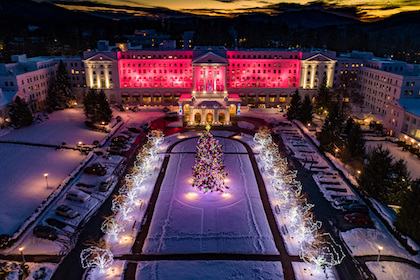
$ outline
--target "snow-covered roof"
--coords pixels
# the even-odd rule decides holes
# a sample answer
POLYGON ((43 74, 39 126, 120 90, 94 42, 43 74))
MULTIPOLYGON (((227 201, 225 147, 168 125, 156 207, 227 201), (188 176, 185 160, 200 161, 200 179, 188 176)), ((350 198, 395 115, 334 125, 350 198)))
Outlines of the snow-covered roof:
POLYGON ((6 105, 10 103, 13 99, 17 93, 17 91, 13 91, 3 90, 3 92, 0 88, 0 106, 6 105))

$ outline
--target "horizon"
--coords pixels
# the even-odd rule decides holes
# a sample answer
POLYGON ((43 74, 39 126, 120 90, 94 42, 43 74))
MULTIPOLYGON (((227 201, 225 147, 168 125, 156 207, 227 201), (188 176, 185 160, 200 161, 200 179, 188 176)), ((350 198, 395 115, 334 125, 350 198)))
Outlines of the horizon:
POLYGON ((181 15, 210 16, 225 17, 234 17, 239 15, 260 13, 274 16, 285 12, 315 9, 324 11, 338 15, 363 21, 375 21, 389 17, 404 12, 420 11, 420 1, 414 0, 344 0, 340 1, 328 0, 309 1, 307 0, 300 1, 288 0, 279 1, 273 0, 207 0, 203 1, 191 0, 161 0, 157 6, 153 1, 131 0, 88 0, 84 1, 74 0, 31 0, 37 2, 48 2, 63 8, 71 10, 87 12, 100 12, 122 14, 134 17, 138 16, 153 17, 158 17, 162 13, 171 13, 181 15))

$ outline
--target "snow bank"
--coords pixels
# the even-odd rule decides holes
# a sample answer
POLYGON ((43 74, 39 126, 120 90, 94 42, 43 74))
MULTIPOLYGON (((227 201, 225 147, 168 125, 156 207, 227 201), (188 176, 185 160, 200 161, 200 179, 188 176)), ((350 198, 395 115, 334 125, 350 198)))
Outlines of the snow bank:
POLYGON ((380 261, 379 263, 375 262, 365 262, 371 272, 375 275, 377 279, 384 280, 411 280, 420 279, 420 270, 409 265, 404 263, 380 261))

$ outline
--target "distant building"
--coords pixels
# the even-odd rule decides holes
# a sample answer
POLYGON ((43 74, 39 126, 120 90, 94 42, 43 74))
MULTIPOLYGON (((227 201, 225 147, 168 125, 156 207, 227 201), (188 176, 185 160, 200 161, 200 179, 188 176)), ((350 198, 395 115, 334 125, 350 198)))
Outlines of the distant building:
POLYGON ((181 41, 181 48, 185 50, 189 50, 193 49, 194 45, 194 39, 195 31, 185 31, 183 34, 181 41))
POLYGON ((364 97, 364 109, 372 114, 373 120, 381 122, 389 135, 398 137, 403 134, 407 134, 410 137, 414 137, 416 141, 420 141, 420 131, 418 136, 415 128, 413 132, 410 125, 403 126, 407 123, 404 119, 408 116, 416 124, 416 117, 414 117, 418 112, 416 106, 420 105, 417 101, 420 97, 420 76, 419 65, 415 65, 400 61, 395 61, 388 58, 382 58, 374 57, 372 53, 360 52, 354 51, 351 53, 342 55, 337 57, 337 61, 334 80, 338 87, 340 76, 347 73, 356 73, 361 92, 364 97))
POLYGON ((72 87, 75 93, 80 96, 81 90, 86 87, 86 78, 84 65, 80 57, 35 57, 29 58, 25 54, 21 55, 12 55, 12 63, 4 64, 0 64, 0 88, 2 91, 0 98, 0 126, 4 126, 6 118, 8 118, 7 105, 17 96, 23 99, 27 102, 32 113, 36 113, 45 109, 48 88, 57 71, 59 62, 63 61, 69 74, 72 87))
POLYGON ((142 46, 143 49, 155 48, 159 48, 159 46, 163 41, 167 41, 170 39, 170 35, 168 35, 157 32, 153 29, 148 29, 150 30, 135 30, 135 31, 134 35, 128 35, 124 36, 127 41, 134 47, 138 46, 142 46))

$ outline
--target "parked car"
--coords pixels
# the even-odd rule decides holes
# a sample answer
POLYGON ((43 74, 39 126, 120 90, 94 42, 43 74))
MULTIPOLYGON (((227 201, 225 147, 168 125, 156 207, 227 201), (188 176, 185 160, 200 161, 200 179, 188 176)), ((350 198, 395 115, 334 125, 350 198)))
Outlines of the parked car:
POLYGON ((141 130, 135 127, 129 127, 127 128, 130 132, 137 133, 141 133, 141 130))
POLYGON ((368 206, 356 203, 354 204, 347 205, 343 207, 343 211, 346 213, 355 213, 355 212, 368 214, 369 212, 368 206))
POLYGON ((169 112, 169 108, 168 107, 164 107, 163 110, 164 114, 165 113, 169 112))
POLYGON ((369 215, 363 213, 355 212, 356 213, 346 214, 344 217, 344 219, 350 223, 354 223, 361 224, 369 225, 373 224, 373 223, 369 215))
POLYGON ((117 122, 121 122, 122 121, 122 117, 121 116, 117 116, 116 119, 117 122))
POLYGON ((165 114, 164 119, 166 120, 177 121, 178 119, 178 113, 176 112, 169 112, 165 114))
POLYGON ((128 139, 129 140, 127 137, 121 136, 116 136, 118 137, 114 137, 112 140, 112 142, 119 142, 128 143, 128 139))
POLYGON ((87 189, 91 188, 95 188, 96 186, 97 185, 82 183, 84 182, 80 182, 76 184, 76 186, 84 188, 89 188, 87 189))
POLYGON ((90 166, 85 168, 84 171, 84 173, 97 175, 104 176, 106 173, 106 167, 99 163, 95 163, 90 166))
POLYGON ((125 143, 121 142, 112 142, 110 147, 118 147, 124 149, 128 148, 127 147, 127 145, 125 143))
POLYGON ((107 192, 114 182, 114 177, 110 178, 109 180, 101 182, 99 187, 99 191, 102 192, 107 192))
POLYGON ((116 137, 120 137, 119 136, 127 138, 129 140, 131 140, 133 137, 134 136, 130 133, 126 134, 128 133, 121 132, 121 134, 116 137))
POLYGON ((47 218, 45 222, 49 225, 65 232, 70 233, 74 233, 74 228, 63 222, 53 218, 47 218))
POLYGON ((39 225, 35 227, 33 231, 34 235, 38 237, 47 239, 52 240, 56 240, 58 237, 58 232, 55 228, 45 225, 39 225))
POLYGON ((70 190, 66 195, 66 199, 70 200, 84 203, 90 200, 90 195, 80 190, 70 190))
POLYGON ((61 205, 57 207, 55 211, 56 214, 63 217, 72 219, 80 215, 79 214, 79 213, 71 208, 70 206, 66 205, 61 205))
POLYGON ((352 196, 344 196, 339 198, 338 198, 333 201, 333 206, 339 209, 343 208, 344 206, 352 204, 356 204, 359 202, 357 198, 358 197, 352 196))
POLYGON ((110 146, 107 150, 109 154, 114 155, 123 155, 124 151, 125 151, 123 147, 117 146, 110 146))

